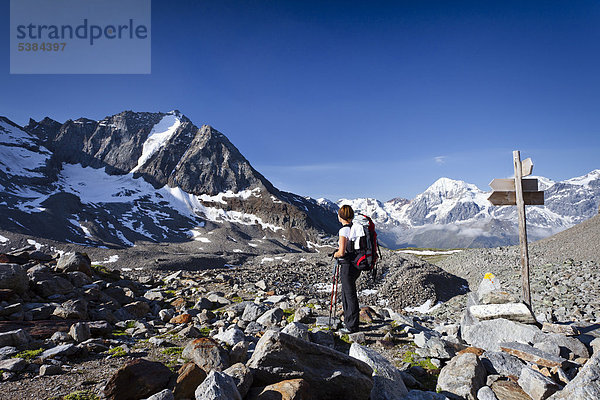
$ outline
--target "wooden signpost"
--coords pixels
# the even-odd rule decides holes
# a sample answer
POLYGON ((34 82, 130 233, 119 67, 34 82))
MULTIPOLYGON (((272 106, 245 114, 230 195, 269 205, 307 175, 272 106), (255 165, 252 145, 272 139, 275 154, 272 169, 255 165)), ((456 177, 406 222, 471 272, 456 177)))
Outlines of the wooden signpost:
POLYGON ((514 172, 515 171, 514 179, 493 179, 490 185, 494 191, 487 199, 495 206, 510 205, 517 205, 519 224, 519 237, 521 253, 522 281, 522 300, 531 310, 531 299, 529 277, 529 262, 527 238, 525 205, 544 205, 544 191, 538 191, 538 183, 537 179, 523 179, 523 177, 532 174, 533 164, 530 158, 521 161, 520 156, 520 151, 513 151, 514 172))

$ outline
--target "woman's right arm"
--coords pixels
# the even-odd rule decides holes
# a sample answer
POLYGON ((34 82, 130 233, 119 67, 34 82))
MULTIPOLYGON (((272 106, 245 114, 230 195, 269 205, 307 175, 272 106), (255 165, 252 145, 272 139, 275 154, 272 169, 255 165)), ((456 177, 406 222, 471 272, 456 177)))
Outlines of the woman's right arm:
POLYGON ((346 245, 348 238, 340 235, 338 243, 338 249, 334 254, 334 258, 340 258, 344 256, 345 254, 346 245))

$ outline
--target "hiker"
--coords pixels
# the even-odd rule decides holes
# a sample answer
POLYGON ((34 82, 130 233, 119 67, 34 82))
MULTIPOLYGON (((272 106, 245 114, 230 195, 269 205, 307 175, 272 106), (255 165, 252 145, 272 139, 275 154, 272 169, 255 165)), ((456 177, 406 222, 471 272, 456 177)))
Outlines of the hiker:
POLYGON ((339 331, 344 334, 356 332, 359 330, 359 307, 357 294, 356 283, 361 271, 352 265, 354 250, 351 246, 357 239, 364 235, 363 228, 357 225, 353 226, 352 221, 354 217, 354 210, 348 205, 343 205, 338 212, 338 221, 343 225, 339 232, 339 236, 338 249, 333 256, 338 259, 341 270, 340 272, 342 285, 342 302, 344 314, 344 327, 339 331))

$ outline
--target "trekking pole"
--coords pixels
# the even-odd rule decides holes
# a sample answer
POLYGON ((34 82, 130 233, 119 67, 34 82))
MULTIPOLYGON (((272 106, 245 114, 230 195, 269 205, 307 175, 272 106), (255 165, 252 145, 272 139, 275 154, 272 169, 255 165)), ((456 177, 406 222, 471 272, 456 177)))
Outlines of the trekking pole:
POLYGON ((340 265, 338 260, 336 258, 335 267, 335 272, 334 270, 335 275, 335 279, 334 298, 334 311, 333 316, 334 314, 334 321, 336 317, 337 319, 337 310, 339 299, 338 295, 339 277, 339 273, 340 265))
POLYGON ((329 315, 328 326, 330 330, 331 328, 331 321, 332 311, 333 305, 336 300, 335 299, 337 296, 336 291, 337 293, 337 276, 338 260, 334 259, 332 254, 332 259, 336 260, 335 261, 333 272, 332 291, 331 290, 330 301, 329 315), (335 296, 334 298, 334 294, 335 292, 335 296))

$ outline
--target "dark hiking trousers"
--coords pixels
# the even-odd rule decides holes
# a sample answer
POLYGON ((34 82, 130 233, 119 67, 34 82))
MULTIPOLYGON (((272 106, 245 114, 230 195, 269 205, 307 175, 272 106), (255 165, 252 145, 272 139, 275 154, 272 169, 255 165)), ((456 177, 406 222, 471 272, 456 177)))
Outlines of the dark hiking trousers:
POLYGON ((342 285, 342 302, 344 314, 344 324, 346 328, 352 331, 358 331, 359 325, 359 305, 357 295, 356 283, 361 271, 354 267, 348 262, 345 260, 341 260, 340 264, 341 268, 340 272, 342 285))

